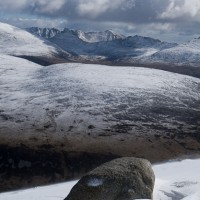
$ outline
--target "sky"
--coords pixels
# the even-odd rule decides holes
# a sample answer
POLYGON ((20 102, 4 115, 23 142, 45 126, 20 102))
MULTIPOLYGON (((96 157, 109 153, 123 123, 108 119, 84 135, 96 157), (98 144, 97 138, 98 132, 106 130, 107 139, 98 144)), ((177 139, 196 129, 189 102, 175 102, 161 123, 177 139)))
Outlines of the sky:
POLYGON ((8 23, 23 28, 35 26, 44 27, 54 27, 60 29, 65 27, 73 29, 79 29, 85 31, 93 31, 112 30, 128 36, 129 35, 139 35, 152 37, 160 39, 164 41, 177 42, 185 42, 195 37, 200 37, 200 0, 0 0, 0 21, 8 23))

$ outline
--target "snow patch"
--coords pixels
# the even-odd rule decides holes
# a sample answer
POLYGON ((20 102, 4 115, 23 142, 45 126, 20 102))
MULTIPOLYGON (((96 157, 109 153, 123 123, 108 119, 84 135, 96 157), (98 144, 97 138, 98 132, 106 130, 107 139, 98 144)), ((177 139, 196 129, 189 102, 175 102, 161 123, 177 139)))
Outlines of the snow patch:
POLYGON ((87 185, 93 187, 97 187, 103 185, 103 181, 104 182, 102 179, 94 178, 92 179, 90 179, 87 183, 87 185))

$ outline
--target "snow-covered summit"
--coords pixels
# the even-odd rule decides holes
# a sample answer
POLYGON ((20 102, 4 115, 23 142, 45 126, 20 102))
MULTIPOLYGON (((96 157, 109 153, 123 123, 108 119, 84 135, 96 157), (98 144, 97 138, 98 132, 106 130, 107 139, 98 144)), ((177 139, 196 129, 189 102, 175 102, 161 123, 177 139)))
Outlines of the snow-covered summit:
POLYGON ((108 41, 112 41, 118 39, 124 39, 125 37, 126 36, 117 33, 111 30, 109 30, 98 32, 84 32, 79 30, 77 31, 76 32, 79 38, 86 42, 92 43, 96 42, 100 42, 104 41, 104 42, 108 41))
MULTIPOLYGON (((19 80, 18 84, 9 80, 13 79, 13 72, 18 73, 21 68, 14 63, 10 64, 10 71, 6 71, 7 65, 1 64, 2 72, 0 76, 3 83, 1 89, 0 109, 4 111, 4 115, 8 116, 12 116, 12 120, 1 120, 4 133, 20 133, 22 138, 26 133, 25 129, 40 134, 36 128, 45 127, 46 122, 52 125, 45 130, 47 132, 54 128, 53 134, 63 135, 67 134, 69 129, 71 134, 87 134, 89 130, 92 135, 104 134, 119 133, 122 131, 130 136, 156 134, 164 135, 168 133, 179 134, 181 130, 184 136, 191 133, 194 137, 198 137, 199 128, 198 121, 200 114, 200 109, 199 102, 200 98, 199 89, 200 81, 199 79, 159 70, 129 67, 115 67, 99 65, 68 64, 54 65, 44 68, 40 68, 26 75, 19 80), (52 119, 46 109, 49 108, 53 110, 56 114, 52 119), (87 129, 92 124, 96 129, 87 129), (74 120, 80 122, 74 126, 74 120), (23 118, 23 122, 16 123, 23 118), (19 89, 22 94, 18 95, 19 89), (15 98, 15 104, 12 102, 15 98), (73 125, 73 129, 69 128, 73 125)), ((174 143, 174 140, 169 138, 166 140, 174 143)), ((13 134, 13 137, 19 137, 18 134, 13 134)), ((162 148, 164 153, 166 147, 162 148)))

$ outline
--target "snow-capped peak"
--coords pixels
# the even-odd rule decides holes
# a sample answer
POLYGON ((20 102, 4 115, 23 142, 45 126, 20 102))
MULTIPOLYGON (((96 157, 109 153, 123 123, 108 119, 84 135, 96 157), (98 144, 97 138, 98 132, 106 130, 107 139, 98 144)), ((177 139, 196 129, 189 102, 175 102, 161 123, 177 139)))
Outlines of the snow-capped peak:
POLYGON ((105 30, 107 31, 92 32, 88 32, 76 31, 78 37, 84 41, 87 42, 92 43, 96 42, 100 42, 104 41, 104 42, 108 41, 112 41, 118 39, 124 39, 125 37, 126 36, 113 32, 115 31, 109 30, 105 30))
POLYGON ((55 28, 44 28, 34 27, 30 27, 32 28, 27 28, 26 30, 31 33, 38 36, 45 38, 51 38, 58 34, 59 32, 60 34, 60 30, 59 30, 55 28))

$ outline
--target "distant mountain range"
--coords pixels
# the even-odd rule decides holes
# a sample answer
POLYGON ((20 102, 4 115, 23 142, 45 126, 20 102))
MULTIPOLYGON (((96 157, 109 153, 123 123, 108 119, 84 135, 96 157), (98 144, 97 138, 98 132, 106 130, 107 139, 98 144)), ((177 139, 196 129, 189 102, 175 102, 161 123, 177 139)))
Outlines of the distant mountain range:
POLYGON ((200 38, 195 39, 183 44, 170 43, 166 42, 162 42, 159 40, 148 37, 137 36, 139 35, 125 37, 124 35, 118 34, 110 30, 102 32, 85 32, 78 30, 71 30, 66 28, 61 31, 57 29, 53 28, 52 29, 44 28, 33 27, 27 29, 30 33, 47 39, 51 42, 57 45, 66 51, 79 56, 84 56, 92 60, 95 57, 99 56, 98 58, 103 60, 106 59, 106 60, 130 63, 151 64, 157 64, 188 65, 193 66, 200 65, 200 38))
POLYGON ((80 30, 71 30, 66 28, 61 31, 57 29, 53 28, 48 28, 30 27, 32 28, 27 28, 27 31, 35 35, 49 39, 54 37, 59 34, 64 34, 67 32, 69 32, 74 35, 86 42, 94 42, 111 41, 117 39, 121 39, 125 38, 125 36, 114 32, 115 31, 109 30, 108 30, 101 32, 84 32, 80 30))
POLYGON ((177 46, 177 43, 172 43, 162 42, 159 40, 148 37, 144 37, 136 35, 137 36, 131 36, 125 37, 124 35, 118 34, 110 30, 107 30, 103 32, 85 32, 78 30, 72 30, 65 28, 64 30, 60 31, 54 28, 50 29, 46 28, 33 27, 26 29, 31 33, 37 36, 39 36, 47 39, 51 42, 57 45, 66 51, 76 55, 83 56, 89 56, 91 60, 92 57, 99 56, 103 59, 112 60, 127 58, 131 58, 147 56, 151 55, 159 51, 177 46))
POLYGON ((42 28, 34 27, 23 30, 4 23, 0 23, 0 34, 1 38, 0 43, 0 54, 14 55, 20 57, 22 57, 42 65, 47 65, 66 62, 75 62, 94 63, 115 65, 141 66, 145 67, 162 69, 168 71, 177 72, 183 74, 191 75, 196 77, 200 77, 200 38, 194 39, 186 43, 182 44, 163 42, 157 39, 135 35, 127 37, 110 30, 99 32, 84 32, 80 30, 71 30, 66 28, 62 30, 59 30, 55 28, 42 28))

